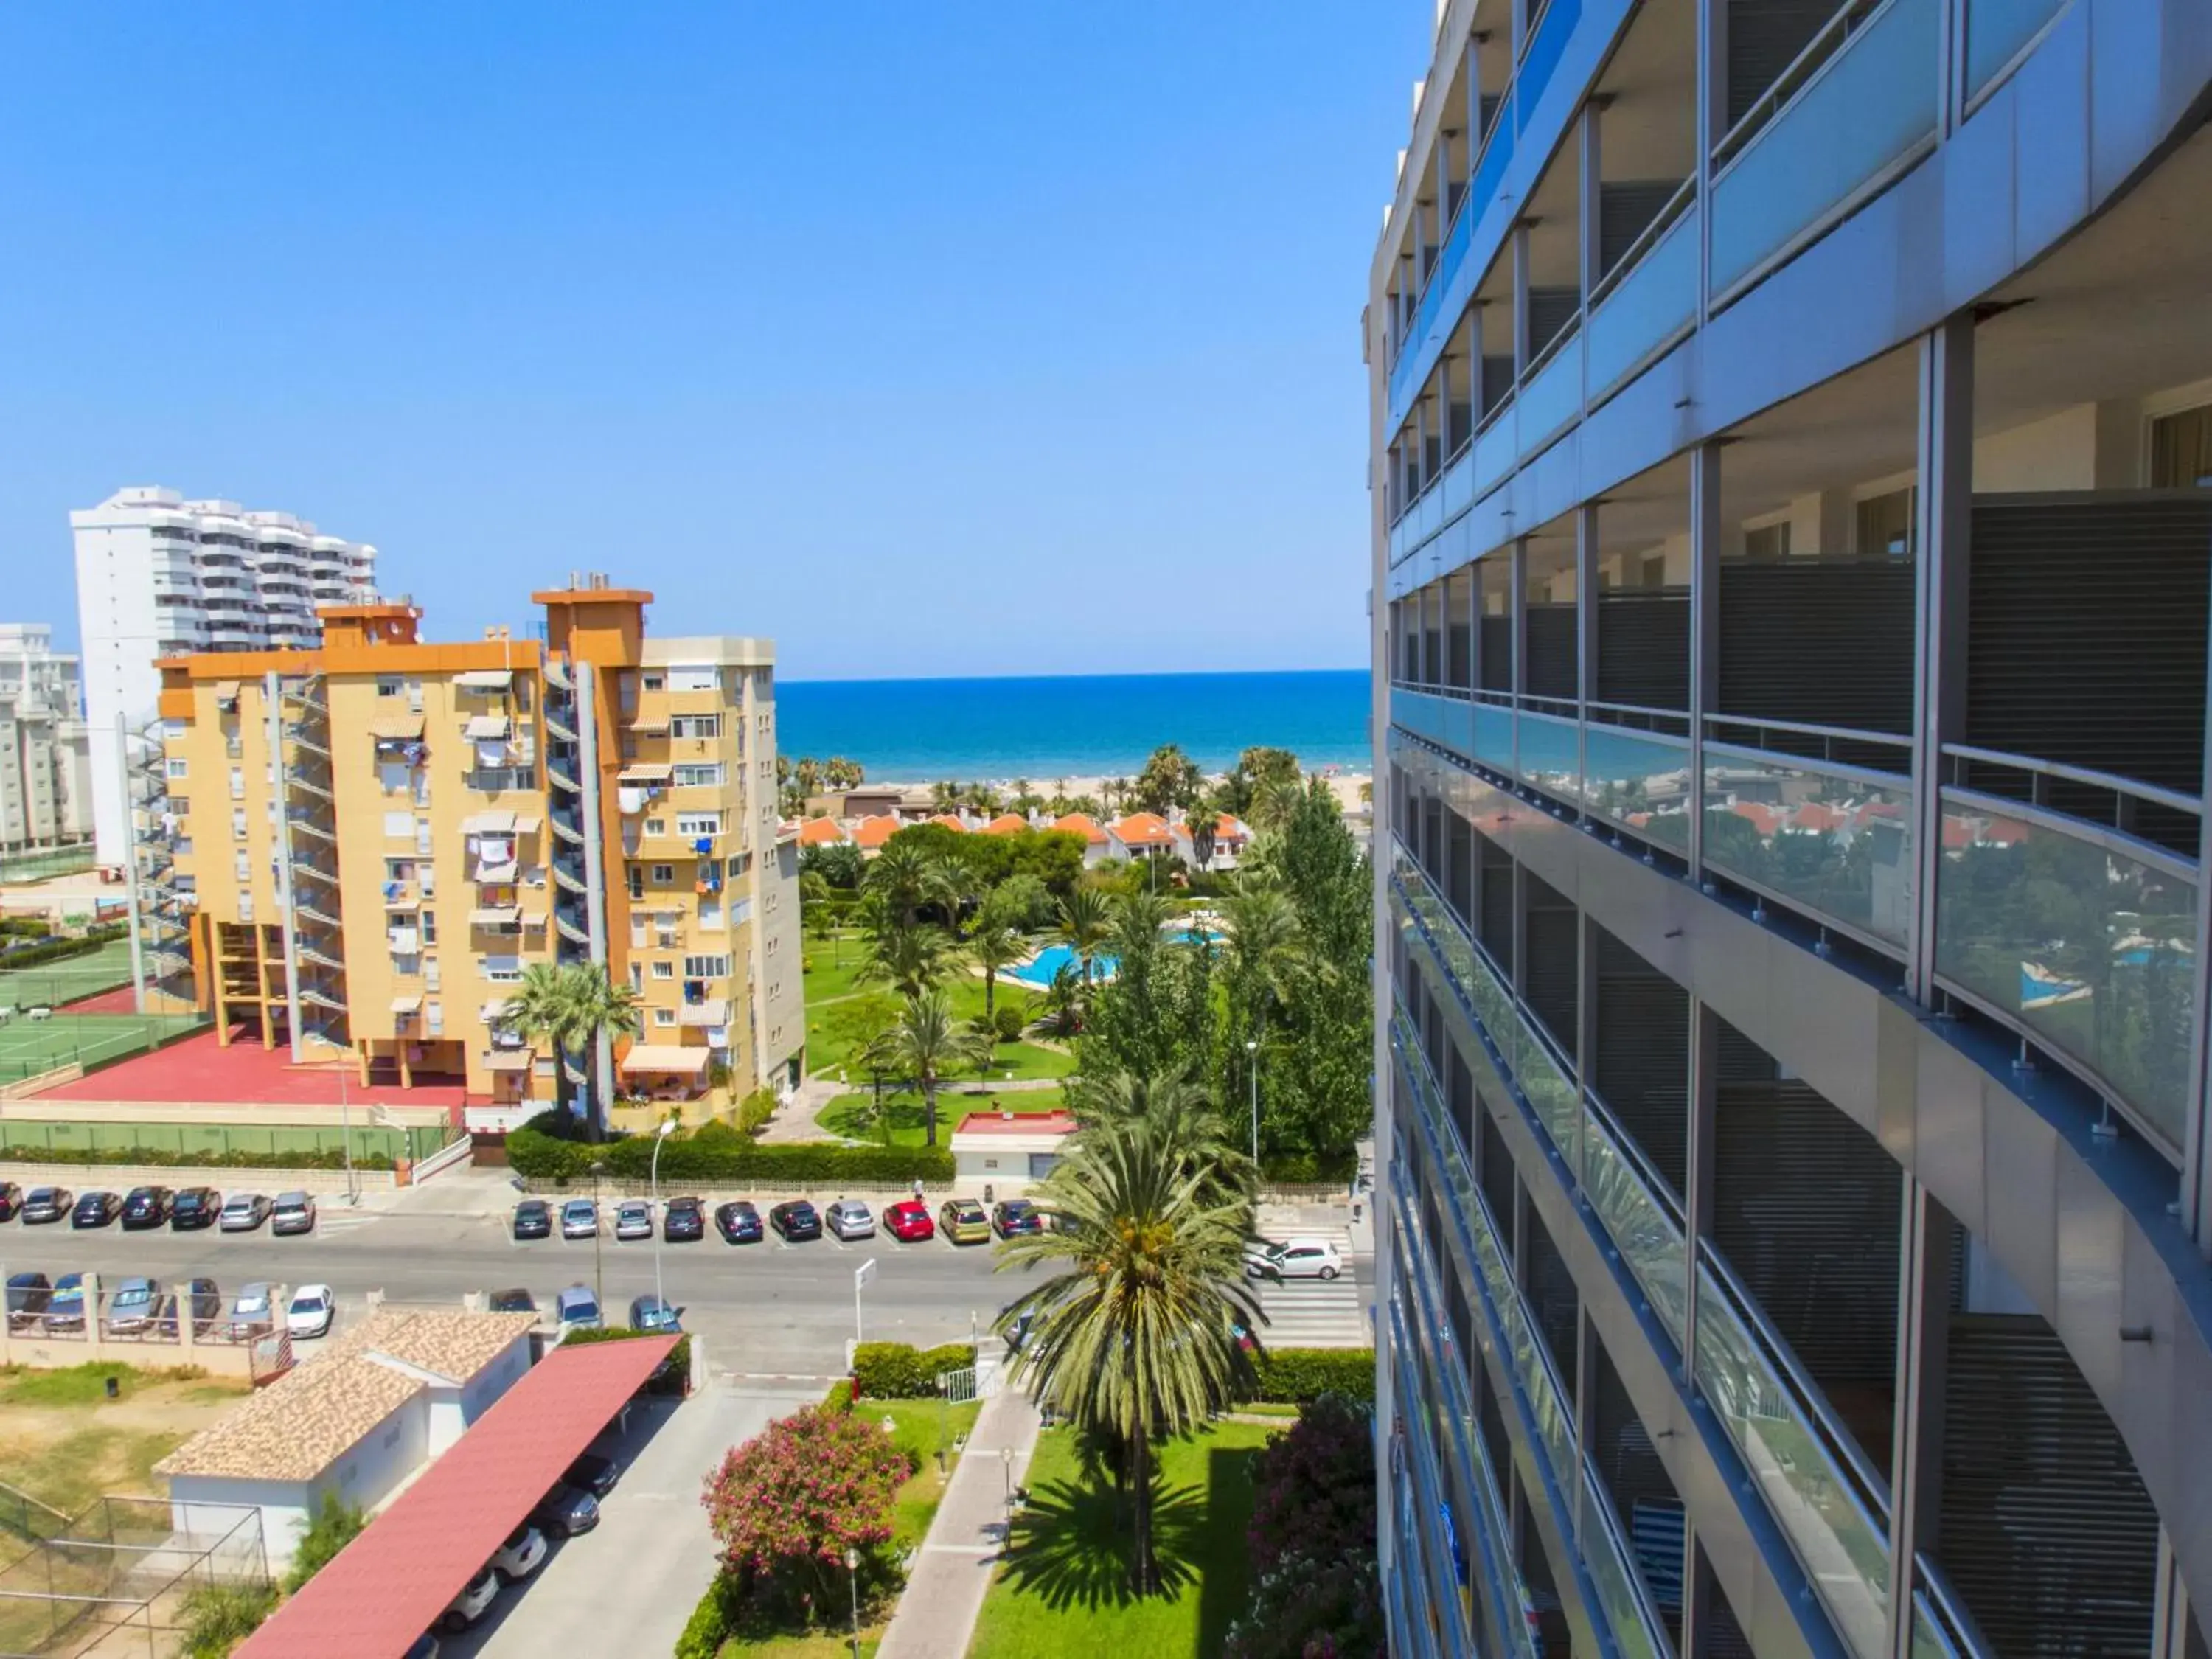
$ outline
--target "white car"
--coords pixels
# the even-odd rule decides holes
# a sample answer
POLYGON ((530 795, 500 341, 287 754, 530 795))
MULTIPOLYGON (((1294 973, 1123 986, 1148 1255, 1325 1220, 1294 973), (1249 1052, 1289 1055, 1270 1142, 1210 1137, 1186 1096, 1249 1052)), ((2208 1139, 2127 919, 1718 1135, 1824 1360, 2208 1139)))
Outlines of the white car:
POLYGON ((545 1538, 538 1529, 526 1522, 511 1534, 492 1559, 491 1567, 509 1583, 526 1578, 542 1565, 549 1553, 545 1538))
POLYGON ((619 1240, 650 1239, 654 1232, 651 1205, 643 1200, 628 1200, 617 1205, 615 1220, 615 1236, 619 1240))
POLYGON ((594 1201, 588 1199, 572 1199, 563 1205, 561 1212, 561 1233, 564 1239, 595 1237, 599 1226, 598 1210, 594 1201))
POLYGON ((286 1326, 290 1335, 296 1339, 327 1336, 334 1322, 335 1294, 328 1285, 303 1285, 295 1290, 286 1309, 286 1326))
POLYGON ((495 1571, 488 1565, 452 1601, 443 1613, 441 1622, 448 1632, 459 1632, 466 1629, 481 1619, 496 1598, 500 1585, 500 1579, 495 1571))
POLYGON ((1328 1240, 1315 1237, 1293 1237, 1276 1245, 1260 1240, 1246 1245, 1245 1268, 1248 1277, 1276 1279, 1311 1278, 1331 1281, 1341 1274, 1344 1264, 1335 1245, 1328 1240))
POLYGON ((823 1216, 825 1227, 841 1240, 871 1237, 877 1232, 876 1222, 867 1205, 862 1200, 841 1199, 828 1205, 823 1216))

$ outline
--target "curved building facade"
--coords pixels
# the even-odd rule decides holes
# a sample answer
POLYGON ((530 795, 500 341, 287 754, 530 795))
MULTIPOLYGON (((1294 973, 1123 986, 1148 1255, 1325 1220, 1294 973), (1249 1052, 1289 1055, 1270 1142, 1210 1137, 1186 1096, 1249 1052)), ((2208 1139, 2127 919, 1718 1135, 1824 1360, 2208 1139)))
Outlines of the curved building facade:
POLYGON ((2183 0, 1447 0, 1372 271, 1364 331, 1370 372, 1377 848, 1378 1430, 1393 1651, 1405 1655, 1848 1656, 2201 1656, 2212 1610, 2212 1194, 2207 1192, 2206 642, 2212 626, 2212 8, 2183 0))

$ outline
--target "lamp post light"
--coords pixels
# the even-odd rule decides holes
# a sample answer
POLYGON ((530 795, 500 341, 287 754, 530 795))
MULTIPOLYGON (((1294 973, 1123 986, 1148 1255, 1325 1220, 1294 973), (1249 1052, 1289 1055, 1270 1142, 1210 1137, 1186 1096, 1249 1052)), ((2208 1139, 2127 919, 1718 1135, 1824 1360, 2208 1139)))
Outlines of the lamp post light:
POLYGON ((854 1271, 854 1279, 855 1327, 855 1349, 864 1340, 862 1320, 862 1287, 873 1276, 878 1259, 871 1257, 854 1271))
POLYGON ((1250 1089, 1251 1158, 1256 1172, 1258 1166, 1257 1052, 1259 1044, 1255 1039, 1248 1039, 1244 1045, 1247 1053, 1250 1089))
MULTIPOLYGON (((657 1196, 657 1166, 662 1146, 677 1127, 675 1119, 672 1117, 664 1121, 657 1133, 649 1169, 649 1222, 659 1209, 657 1196)), ((653 1236, 653 1257, 656 1302, 664 1313, 666 1307, 663 1290, 661 1264, 661 1246, 665 1231, 665 1225, 653 1236)))
POLYGON ((1014 1448, 1008 1446, 1001 1449, 1000 1455, 1005 1478, 1006 1541, 1011 1543, 1011 1529, 1013 1513, 1013 1492, 1012 1484, 1012 1469, 1015 1455, 1014 1448))
POLYGON ((860 1646, 858 1627, 857 1592, 857 1571, 860 1557, 856 1547, 848 1547, 844 1559, 848 1570, 848 1583, 851 1597, 851 1644, 854 1659, 859 1659, 860 1646))
POLYGON ((603 1261, 602 1232, 599 1212, 601 1181, 607 1167, 603 1160, 596 1160, 589 1166, 593 1182, 594 1293, 602 1322, 605 1319, 603 1283, 603 1261))

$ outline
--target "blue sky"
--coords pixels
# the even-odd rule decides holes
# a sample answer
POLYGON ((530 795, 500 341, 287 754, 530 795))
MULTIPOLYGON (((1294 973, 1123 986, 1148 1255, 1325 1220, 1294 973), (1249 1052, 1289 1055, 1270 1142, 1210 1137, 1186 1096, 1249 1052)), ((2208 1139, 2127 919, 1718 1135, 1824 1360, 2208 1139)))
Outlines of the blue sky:
POLYGON ((1365 659, 1365 413, 1357 328, 1367 269, 1432 19, 1429 0, 855 4, 231 4, 0 8, 0 564, 10 573, 0 613, 75 628, 66 513, 132 483, 293 510, 383 549, 386 574, 450 638, 520 615, 528 587, 590 567, 655 590, 657 629, 772 634, 789 677, 1356 665, 1365 659))

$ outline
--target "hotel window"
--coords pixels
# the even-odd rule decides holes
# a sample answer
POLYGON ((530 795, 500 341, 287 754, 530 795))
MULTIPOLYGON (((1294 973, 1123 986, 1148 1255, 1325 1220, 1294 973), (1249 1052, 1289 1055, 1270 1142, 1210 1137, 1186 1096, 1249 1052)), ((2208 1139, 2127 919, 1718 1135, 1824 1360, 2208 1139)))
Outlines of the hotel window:
POLYGON ((234 809, 232 815, 232 830, 234 839, 242 840, 246 839, 248 826, 246 811, 241 807, 234 809))
POLYGON ((387 811, 384 816, 384 832, 386 839, 411 839, 415 833, 415 817, 410 811, 387 811))
POLYGON ((642 687, 646 691, 659 691, 664 689, 665 680, 663 675, 648 673, 642 677, 642 687))
POLYGON ((659 1027, 666 1027, 674 1025, 676 1022, 675 1010, 663 1007, 653 1009, 654 1024, 659 1027))
POLYGON ((666 863, 657 863, 652 866, 651 878, 655 884, 664 885, 672 884, 674 878, 673 866, 666 863))
POLYGON ((643 871, 640 866, 631 866, 627 871, 629 896, 633 900, 641 899, 643 896, 643 871))
POLYGON ((2151 429, 2151 485, 2154 488, 2197 489, 2212 488, 2212 404, 2153 420, 2151 429))
MULTIPOLYGON (((642 964, 633 961, 629 967, 629 979, 631 990, 635 993, 641 993, 643 988, 643 975, 642 964)), ((642 943, 641 939, 633 943, 642 943)))
POLYGON ((750 920, 752 908, 752 900, 749 896, 734 899, 730 907, 730 920, 732 926, 740 925, 750 920))
POLYGON ((684 958, 684 977, 695 979, 718 979, 729 977, 730 958, 726 955, 688 956, 684 958))
POLYGON ((184 779, 188 775, 188 762, 183 758, 169 758, 166 763, 166 776, 172 780, 184 779))
POLYGON ((641 915, 633 914, 630 919, 630 945, 633 949, 642 949, 646 941, 646 921, 641 915))
POLYGON ((711 897, 701 900, 697 919, 698 926, 703 930, 721 931, 723 927, 723 915, 722 908, 718 899, 711 897))
POLYGON ((1910 488, 1857 502, 1856 510, 1858 553, 1862 557, 1884 555, 1896 558, 1913 557, 1914 520, 1917 490, 1910 488))
POLYGON ((434 992, 441 988, 441 979, 439 960, 434 955, 426 955, 422 957, 422 971, 427 989, 434 992))
POLYGON ((719 812, 679 814, 677 819, 677 834, 681 837, 715 836, 722 832, 722 815, 719 812))
POLYGON ((749 871, 751 861, 751 854, 748 853, 732 856, 726 862, 726 874, 732 878, 743 876, 749 871))
POLYGON ((425 908, 420 913, 422 941, 426 944, 434 944, 436 940, 436 928, 434 911, 425 908))
POLYGON ((252 872, 250 856, 246 851, 240 850, 235 854, 234 869, 235 878, 241 883, 251 880, 252 872))
POLYGON ((716 714, 674 715, 671 723, 672 736, 680 738, 712 738, 719 737, 720 730, 720 716, 716 714))
POLYGON ((643 833, 648 836, 659 836, 665 833, 665 819, 655 817, 648 817, 644 820, 643 833))
POLYGON ((229 769, 229 797, 234 799, 242 799, 244 795, 243 771, 241 768, 234 766, 229 769))
POLYGON ((725 766, 719 763, 678 764, 672 768, 672 785, 678 787, 718 787, 725 783, 725 766))
POLYGON ((672 963, 665 961, 656 961, 652 965, 652 977, 657 981, 669 981, 675 977, 674 966, 672 963))
POLYGON ((397 678, 380 678, 376 683, 376 695, 380 697, 395 697, 400 695, 404 688, 404 682, 397 678))
POLYGON ((442 1034, 443 1014, 441 1003, 434 1000, 425 1002, 423 1012, 427 1033, 434 1036, 442 1034))

